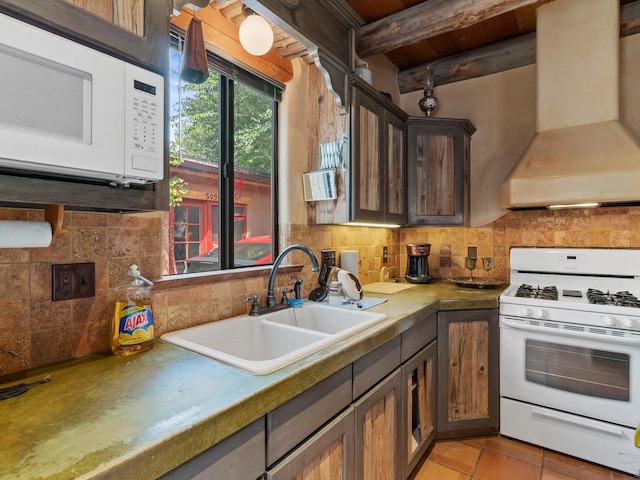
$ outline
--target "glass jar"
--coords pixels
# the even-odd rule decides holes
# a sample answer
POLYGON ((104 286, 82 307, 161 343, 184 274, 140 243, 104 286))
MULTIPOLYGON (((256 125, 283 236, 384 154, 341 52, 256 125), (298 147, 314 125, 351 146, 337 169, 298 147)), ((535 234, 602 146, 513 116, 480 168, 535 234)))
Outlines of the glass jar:
POLYGON ((341 305, 343 296, 342 285, 339 281, 331 281, 329 287, 329 304, 335 306, 341 305))

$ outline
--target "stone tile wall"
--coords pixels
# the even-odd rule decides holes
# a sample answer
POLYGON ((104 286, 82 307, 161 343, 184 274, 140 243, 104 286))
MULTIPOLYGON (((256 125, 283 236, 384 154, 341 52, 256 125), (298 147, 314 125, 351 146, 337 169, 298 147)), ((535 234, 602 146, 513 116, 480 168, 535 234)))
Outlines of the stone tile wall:
MULTIPOLYGON (((76 212, 66 212, 64 223, 67 231, 54 239, 51 247, 40 249, 0 249, 0 297, 4 302, 0 320, 0 376, 97 352, 108 351, 110 330, 116 287, 132 263, 138 264, 146 277, 160 279, 162 271, 163 220, 160 214, 125 215, 76 212), (51 302, 51 264, 76 262, 96 262, 96 297, 56 302, 51 302)), ((338 263, 342 250, 357 250, 359 255, 359 276, 362 284, 378 281, 381 267, 391 267, 390 275, 404 275, 407 242, 423 241, 432 244, 429 262, 431 276, 465 276, 464 259, 468 246, 478 246, 478 256, 491 256, 494 260, 493 278, 508 279, 508 253, 511 246, 617 247, 640 247, 640 207, 618 207, 591 210, 510 212, 492 224, 476 228, 421 228, 387 229, 366 227, 287 225, 280 234, 282 244, 301 243, 310 247, 318 257, 322 249, 335 249, 338 263), (389 253, 388 263, 382 264, 382 248, 387 245, 389 253)), ((249 278, 199 285, 179 284, 168 287, 159 282, 154 290, 153 303, 158 335, 173 330, 246 313, 248 296, 258 293, 263 303, 268 281, 264 275, 249 278)), ((317 275, 311 273, 309 262, 302 253, 293 252, 290 261, 304 265, 301 274, 282 274, 277 277, 278 295, 282 288, 292 286, 298 277, 303 278, 303 296, 317 286, 317 275)), ((0 220, 43 220, 42 210, 0 209, 0 220)), ((473 275, 485 274, 477 269, 473 275)))

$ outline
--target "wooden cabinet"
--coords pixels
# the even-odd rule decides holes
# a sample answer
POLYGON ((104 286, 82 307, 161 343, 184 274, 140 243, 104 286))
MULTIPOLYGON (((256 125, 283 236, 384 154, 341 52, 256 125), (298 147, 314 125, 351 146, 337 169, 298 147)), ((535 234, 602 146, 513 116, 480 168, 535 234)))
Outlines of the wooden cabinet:
POLYGON ((499 372, 499 351, 498 312, 494 309, 481 310, 447 311, 438 313, 438 364, 437 437, 444 437, 471 434, 496 432, 498 428, 499 372))
POLYGON ((394 480, 400 478, 401 472, 401 466, 398 460, 401 426, 401 369, 396 369, 393 373, 377 385, 355 403, 355 452, 356 480, 394 480))
POLYGON ((352 397, 352 365, 343 368, 267 414, 267 434, 266 453, 268 466, 273 465, 277 462, 296 446, 351 403, 352 397))
POLYGON ((402 366, 402 385, 404 390, 403 415, 404 426, 401 447, 401 462, 403 470, 402 478, 408 478, 411 473, 422 457, 435 437, 436 429, 437 342, 435 339, 402 366))
MULTIPOLYGON (((351 407, 330 422, 274 467, 268 471, 265 476, 267 480, 313 480, 317 479, 328 480, 352 480, 354 476, 353 448, 354 444, 354 409, 351 407)), ((219 478, 241 478, 239 477, 225 476, 219 478)))
POLYGON ((206 480, 214 478, 221 478, 254 479, 261 478, 265 468, 265 454, 264 445, 265 439, 264 416, 209 449, 161 477, 161 480, 206 480))
POLYGON ((406 139, 405 128, 406 114, 389 100, 358 77, 352 77, 351 130, 352 134, 351 145, 349 192, 350 221, 376 223, 405 224, 407 219, 406 200, 406 139))
POLYGON ((476 128, 467 120, 411 117, 407 121, 407 168, 408 174, 407 193, 408 225, 469 225, 470 198, 469 192, 470 184, 469 172, 470 152, 470 139, 476 128))
POLYGON ((169 27, 171 8, 170 0, 106 0, 94 2, 83 0, 0 0, 0 11, 10 14, 95 48, 142 65, 162 73, 168 71, 169 27))

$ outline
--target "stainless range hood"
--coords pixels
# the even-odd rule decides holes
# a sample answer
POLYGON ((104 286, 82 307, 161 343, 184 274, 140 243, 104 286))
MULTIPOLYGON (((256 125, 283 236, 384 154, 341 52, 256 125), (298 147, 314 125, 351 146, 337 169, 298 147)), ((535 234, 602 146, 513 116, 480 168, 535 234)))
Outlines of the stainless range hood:
POLYGON ((522 208, 591 203, 626 203, 640 201, 640 144, 619 120, 619 0, 557 0, 538 8, 536 40, 537 48, 537 132, 524 154, 502 185, 502 203, 505 208, 522 208))

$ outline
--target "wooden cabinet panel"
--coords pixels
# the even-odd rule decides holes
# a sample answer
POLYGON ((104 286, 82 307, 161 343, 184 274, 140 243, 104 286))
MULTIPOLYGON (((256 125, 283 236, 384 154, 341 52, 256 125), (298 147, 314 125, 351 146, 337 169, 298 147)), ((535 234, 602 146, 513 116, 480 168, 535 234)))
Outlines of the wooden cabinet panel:
POLYGON ((498 381, 499 377, 498 364, 498 315, 496 310, 443 311, 438 314, 438 376, 440 388, 438 395, 438 436, 449 436, 453 433, 460 432, 476 433, 496 431, 498 426, 498 381))
POLYGON ((448 347, 449 353, 447 369, 448 381, 448 394, 447 419, 451 421, 488 417, 489 413, 488 380, 489 372, 488 368, 489 354, 488 348, 489 328, 489 319, 470 322, 453 322, 448 325, 448 347))
POLYGON ((381 204, 381 192, 378 186, 380 175, 380 163, 378 159, 380 150, 379 138, 380 118, 376 112, 369 110, 365 105, 360 105, 359 110, 359 154, 356 160, 358 164, 358 209, 365 211, 380 212, 381 204))
POLYGON ((434 340, 402 366, 402 382, 404 390, 403 419, 404 424, 402 444, 402 455, 403 477, 407 479, 435 437, 436 421, 436 409, 437 341, 434 340))
POLYGON ((469 176, 470 148, 471 135, 475 132, 475 127, 467 120, 410 117, 407 122, 407 132, 408 142, 407 161, 408 177, 407 192, 408 224, 413 225, 467 225, 469 221, 470 198, 469 194, 470 180, 469 176))
POLYGON ((406 190, 406 145, 405 124, 403 120, 398 117, 386 111, 384 117, 386 132, 385 139, 387 143, 386 163, 385 174, 381 184, 386 195, 386 221, 401 224, 405 224, 407 211, 406 190))
POLYGON ((356 480, 394 480, 399 478, 398 448, 401 423, 400 419, 402 394, 400 385, 401 371, 398 369, 369 392, 355 404, 356 424, 355 440, 356 480))
POLYGON ((349 221, 359 222, 405 224, 407 212, 406 203, 406 114, 368 84, 358 77, 352 79, 351 159, 349 175, 350 179, 348 200, 350 204, 349 221))
POLYGON ((431 188, 416 189, 416 216, 429 216, 444 215, 451 216, 455 215, 455 172, 453 159, 454 145, 454 138, 450 136, 417 135, 416 142, 416 176, 418 185, 430 185, 431 188))
POLYGON ((264 477, 268 480, 354 480, 354 409, 351 407, 327 425, 284 459, 275 467, 269 470, 264 477))

